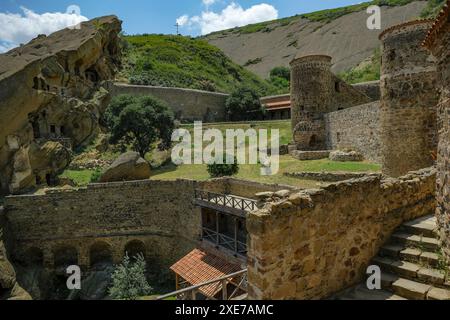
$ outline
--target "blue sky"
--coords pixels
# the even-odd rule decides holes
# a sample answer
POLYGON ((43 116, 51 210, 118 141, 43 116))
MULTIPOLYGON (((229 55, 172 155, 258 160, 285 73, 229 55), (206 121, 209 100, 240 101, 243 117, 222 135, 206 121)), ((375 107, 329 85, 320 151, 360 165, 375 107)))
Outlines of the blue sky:
POLYGON ((276 18, 291 16, 300 13, 310 12, 328 8, 333 8, 360 2, 355 0, 222 0, 81 0, 0 0, 0 24, 4 30, 0 32, 0 51, 2 44, 12 46, 21 41, 25 41, 35 33, 47 33, 52 32, 73 20, 72 17, 51 14, 58 13, 65 13, 69 5, 78 5, 81 10, 81 20, 109 14, 117 14, 124 22, 123 27, 126 34, 147 33, 175 33, 175 24, 177 20, 183 25, 180 30, 182 34, 195 36, 220 29, 276 18), (25 7, 30 11, 24 11, 25 7), (6 24, 8 28, 3 28, 6 24))

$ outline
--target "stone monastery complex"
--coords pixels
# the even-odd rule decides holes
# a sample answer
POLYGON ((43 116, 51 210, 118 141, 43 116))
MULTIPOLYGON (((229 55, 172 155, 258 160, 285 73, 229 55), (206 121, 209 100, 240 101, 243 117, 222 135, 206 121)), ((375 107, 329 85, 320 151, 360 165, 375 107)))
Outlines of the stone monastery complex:
POLYGON ((450 252, 450 0, 435 20, 417 20, 390 27, 379 35, 382 59, 380 81, 351 86, 331 72, 333 57, 321 54, 295 57, 291 63, 291 95, 261 98, 273 119, 291 118, 293 139, 286 151, 297 161, 327 158, 333 154, 344 161, 362 158, 382 164, 382 173, 332 176, 333 182, 317 189, 304 189, 292 186, 260 183, 229 177, 200 181, 181 179, 174 181, 135 178, 128 181, 94 183, 82 188, 51 188, 39 193, 28 192, 37 186, 52 185, 60 171, 70 164, 72 151, 99 133, 100 118, 113 96, 124 93, 136 95, 152 94, 168 101, 178 118, 186 120, 224 121, 226 95, 186 89, 134 86, 112 82, 120 64, 120 40, 121 22, 114 15, 83 23, 80 30, 65 29, 49 36, 40 36, 29 43, 0 56, 0 188, 6 196, 0 215, 3 237, 0 247, 0 293, 16 299, 48 299, 50 295, 45 290, 49 276, 63 277, 66 266, 77 265, 88 275, 103 263, 118 264, 126 254, 142 253, 150 265, 175 284, 174 292, 167 294, 182 299, 264 300, 269 299, 357 299, 380 300, 427 299, 450 300, 450 276, 448 266, 450 252), (372 265, 381 267, 382 290, 369 290, 366 286, 367 268, 372 265), (39 281, 30 281, 30 269, 40 273, 39 281))

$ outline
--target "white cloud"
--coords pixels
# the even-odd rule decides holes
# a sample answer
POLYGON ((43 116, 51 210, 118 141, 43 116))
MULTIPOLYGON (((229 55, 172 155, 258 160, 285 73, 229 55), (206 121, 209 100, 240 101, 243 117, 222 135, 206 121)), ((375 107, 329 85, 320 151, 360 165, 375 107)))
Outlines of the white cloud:
MULTIPOLYGON (((239 4, 233 2, 219 13, 207 10, 202 12, 200 16, 194 16, 189 18, 184 25, 187 25, 199 28, 202 34, 206 34, 217 31, 246 25, 256 23, 277 19, 278 17, 278 12, 274 6, 264 3, 258 4, 246 9, 242 8, 239 4)), ((213 1, 215 0, 204 0, 204 3, 213 1)))
POLYGON ((187 15, 182 15, 184 16, 181 16, 176 20, 177 24, 181 25, 179 26, 183 26, 186 25, 189 21, 189 16, 187 15))
POLYGON ((38 14, 31 10, 21 6, 22 14, 4 13, 0 13, 0 43, 0 50, 4 51, 9 48, 16 46, 22 43, 26 43, 40 34, 46 34, 46 35, 67 27, 76 25, 89 19, 78 13, 64 13, 58 12, 38 14), (5 43, 9 43, 8 47, 3 44, 5 43))
POLYGON ((217 1, 215 0, 203 0, 203 4, 208 7, 208 6, 212 5, 217 1))

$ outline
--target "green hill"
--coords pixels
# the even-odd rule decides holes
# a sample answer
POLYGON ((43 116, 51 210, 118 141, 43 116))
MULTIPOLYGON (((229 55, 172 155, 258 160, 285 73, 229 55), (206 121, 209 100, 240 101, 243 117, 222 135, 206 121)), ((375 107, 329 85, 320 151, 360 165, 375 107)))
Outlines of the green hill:
POLYGON ((131 84, 188 88, 229 93, 242 84, 255 88, 263 95, 278 93, 278 89, 265 80, 260 78, 251 72, 233 62, 219 49, 204 40, 181 36, 165 35, 136 35, 134 36, 125 36, 126 44, 124 62, 124 69, 120 77, 127 79, 131 84))

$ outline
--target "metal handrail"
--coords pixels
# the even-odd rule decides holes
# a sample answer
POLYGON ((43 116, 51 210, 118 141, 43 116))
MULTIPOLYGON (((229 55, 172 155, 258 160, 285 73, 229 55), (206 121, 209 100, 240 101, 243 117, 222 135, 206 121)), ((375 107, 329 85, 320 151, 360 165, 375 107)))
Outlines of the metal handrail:
MULTIPOLYGON (((217 279, 208 281, 203 283, 176 291, 173 292, 168 294, 157 297, 156 300, 163 300, 172 297, 188 293, 196 292, 197 291, 201 288, 209 285, 224 281, 229 281, 228 279, 236 277, 247 273, 247 269, 245 269, 238 272, 227 275, 217 279)), ((241 283, 239 286, 240 287, 241 283)))
POLYGON ((203 239, 228 249, 236 253, 241 254, 245 254, 247 251, 247 244, 241 241, 235 239, 224 234, 216 232, 217 231, 204 227, 202 228, 203 232, 203 239), (217 238, 218 236, 219 242, 219 243, 216 242, 217 238), (239 248, 243 248, 243 250, 241 249, 239 248))
POLYGON ((195 190, 195 198, 199 200, 205 201, 224 206, 238 209, 244 211, 253 211, 257 208, 256 203, 257 205, 257 200, 248 199, 232 195, 228 195, 216 193, 208 191, 200 190, 195 190))

